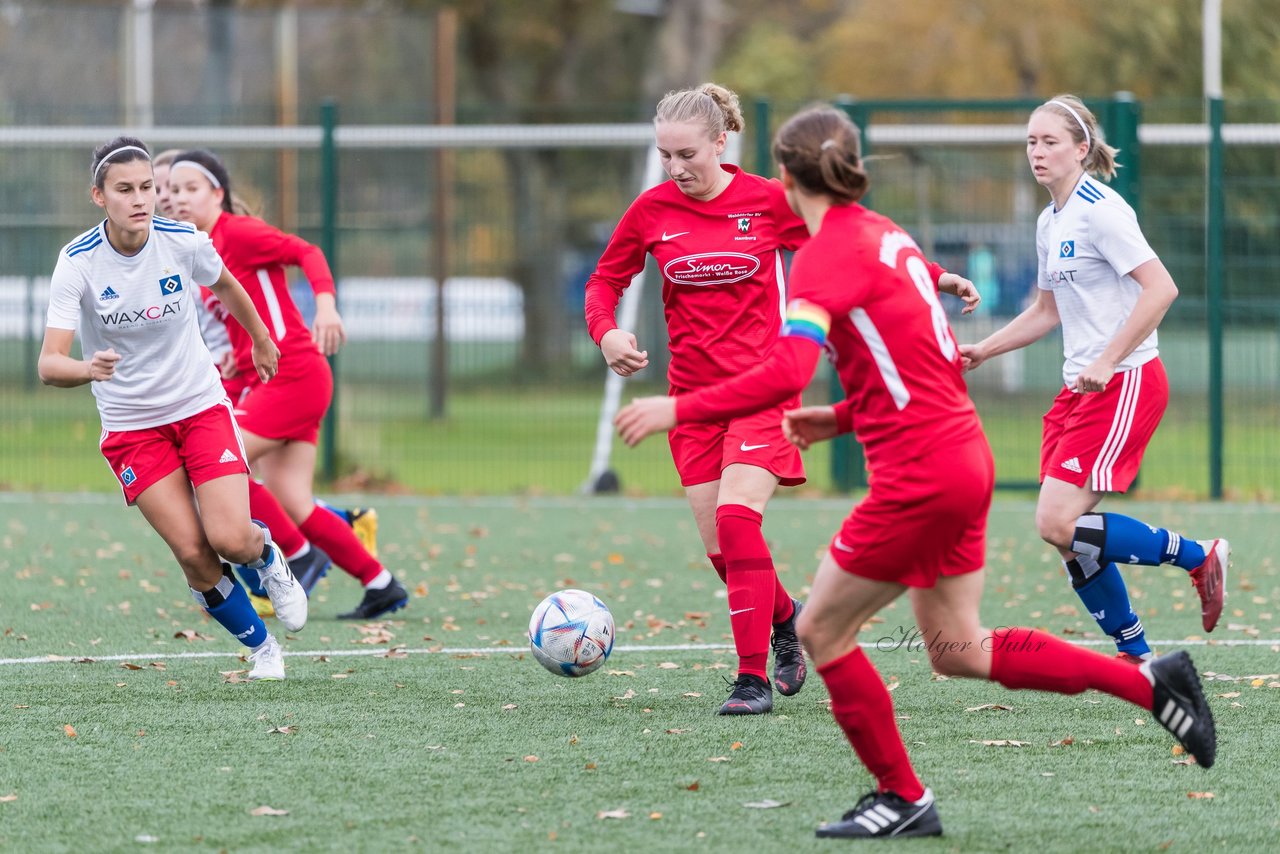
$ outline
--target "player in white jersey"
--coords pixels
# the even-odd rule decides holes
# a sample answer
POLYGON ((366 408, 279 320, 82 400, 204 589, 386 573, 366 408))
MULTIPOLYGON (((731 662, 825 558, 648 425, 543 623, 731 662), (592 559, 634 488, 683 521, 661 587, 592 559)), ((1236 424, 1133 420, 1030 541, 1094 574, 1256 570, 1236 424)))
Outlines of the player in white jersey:
POLYGON ((1035 179, 1053 198, 1037 223, 1038 298, 1027 310, 979 343, 960 347, 968 371, 996 355, 1029 345, 1061 324, 1064 344, 1063 387, 1044 418, 1036 524, 1043 539, 1058 548, 1074 589, 1102 629, 1116 641, 1120 657, 1137 662, 1152 655, 1117 564, 1175 564, 1188 571, 1202 602, 1202 627, 1212 632, 1222 612, 1230 550, 1226 539, 1196 541, 1121 514, 1092 512, 1107 492, 1124 492, 1135 479, 1143 454, 1168 403, 1168 383, 1157 349, 1157 327, 1178 293, 1175 282, 1141 233, 1134 211, 1118 194, 1100 182, 1115 176, 1115 149, 1107 144, 1092 112, 1074 95, 1059 95, 1034 110, 1028 123, 1027 154, 1035 179))
POLYGON ((91 170, 91 199, 106 211, 106 219, 62 248, 52 277, 47 326, 38 366, 43 383, 68 388, 91 383, 102 423, 101 448, 129 503, 135 504, 174 553, 197 603, 250 650, 251 679, 284 678, 282 651, 219 556, 257 569, 271 595, 278 615, 290 632, 302 629, 307 617, 307 597, 266 530, 249 519, 246 457, 230 405, 199 334, 195 311, 199 285, 210 285, 254 338, 254 365, 264 383, 276 374, 280 354, 246 292, 227 270, 210 240, 192 225, 154 216, 156 194, 149 151, 139 139, 120 136, 95 150, 91 170), (75 359, 70 352, 78 329, 85 359, 75 359))

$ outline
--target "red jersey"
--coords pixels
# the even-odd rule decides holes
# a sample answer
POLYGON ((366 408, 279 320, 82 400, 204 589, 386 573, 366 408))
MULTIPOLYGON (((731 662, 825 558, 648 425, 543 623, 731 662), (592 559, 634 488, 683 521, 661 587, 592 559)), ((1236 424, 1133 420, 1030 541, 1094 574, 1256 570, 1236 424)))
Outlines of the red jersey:
POLYGON ((981 425, 961 375, 959 349, 938 299, 937 282, 945 270, 925 260, 913 240, 892 221, 857 204, 831 206, 817 235, 796 254, 792 267, 787 322, 771 359, 737 380, 678 399, 678 420, 708 420, 775 403, 805 386, 812 375, 821 348, 825 348, 834 362, 847 398, 835 406, 842 432, 854 431, 871 464, 912 460, 938 442, 956 443, 981 433, 981 425))
POLYGON ((752 367, 772 348, 781 326, 786 299, 782 250, 798 248, 808 237, 803 221, 791 211, 780 183, 724 165, 732 177, 726 189, 712 201, 691 200, 673 181, 666 181, 640 195, 625 212, 586 287, 585 310, 589 332, 597 345, 604 334, 617 326, 614 310, 633 277, 644 269, 647 253, 656 258, 663 277, 662 295, 669 335, 671 356, 668 377, 673 387, 698 388, 739 374, 752 367))
MULTIPOLYGON (((317 356, 321 355, 290 294, 284 267, 299 266, 316 293, 335 293, 333 276, 321 250, 301 238, 287 234, 255 217, 224 213, 218 218, 209 236, 230 271, 247 291, 281 353, 281 372, 286 369, 287 357, 291 355, 317 356)), ((254 375, 251 338, 238 322, 223 311, 238 370, 243 375, 254 375)), ((220 307, 211 291, 203 289, 205 305, 216 314, 220 307)), ((302 367, 308 363, 303 359, 293 359, 294 364, 302 367)))

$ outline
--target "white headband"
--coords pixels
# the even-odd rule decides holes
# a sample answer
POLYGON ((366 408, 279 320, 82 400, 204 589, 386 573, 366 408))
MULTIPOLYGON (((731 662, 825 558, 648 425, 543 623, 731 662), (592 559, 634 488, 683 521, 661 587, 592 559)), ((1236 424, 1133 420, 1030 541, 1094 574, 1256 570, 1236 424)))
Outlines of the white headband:
POLYGON ((95 182, 99 174, 108 163, 113 156, 126 151, 137 151, 143 154, 145 158, 149 161, 150 157, 149 153, 144 149, 133 145, 126 145, 113 150, 107 154, 99 161, 98 165, 94 171, 93 178, 95 182))
POLYGON ((173 163, 170 168, 171 172, 180 167, 189 167, 195 169, 204 174, 215 189, 222 187, 221 183, 213 173, 203 165, 197 162, 189 160, 184 160, 173 163))
POLYGON ((1091 148, 1091 136, 1088 128, 1077 111, 1068 104, 1062 101, 1054 99, 1047 103, 1056 105, 1064 109, 1073 117, 1084 133, 1085 139, 1087 146, 1091 148))

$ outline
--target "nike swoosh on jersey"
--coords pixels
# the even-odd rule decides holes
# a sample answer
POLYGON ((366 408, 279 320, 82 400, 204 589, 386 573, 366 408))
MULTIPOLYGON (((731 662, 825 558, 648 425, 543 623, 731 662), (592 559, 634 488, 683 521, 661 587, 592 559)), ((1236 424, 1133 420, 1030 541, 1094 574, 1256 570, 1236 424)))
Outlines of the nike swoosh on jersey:
POLYGON ((740 450, 745 452, 768 447, 769 443, 754 445, 749 445, 744 441, 740 446, 740 450))
POLYGON ((662 241, 666 241, 691 233, 688 231, 678 232, 676 233, 668 234, 664 231, 662 237, 662 241))

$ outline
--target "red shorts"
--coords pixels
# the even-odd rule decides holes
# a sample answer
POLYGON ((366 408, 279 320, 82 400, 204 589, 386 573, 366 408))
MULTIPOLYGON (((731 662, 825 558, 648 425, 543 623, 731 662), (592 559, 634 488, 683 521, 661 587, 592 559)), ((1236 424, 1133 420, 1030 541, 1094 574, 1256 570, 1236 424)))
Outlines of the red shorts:
POLYGON ((994 462, 986 437, 980 432, 958 444, 943 444, 901 466, 876 469, 872 474, 870 491, 846 519, 830 546, 830 554, 844 570, 863 578, 925 588, 934 586, 939 576, 960 575, 982 569, 985 564, 987 518, 994 486, 994 462))
POLYGON ((1124 492, 1135 479, 1146 448, 1167 406, 1169 394, 1167 378, 1162 362, 1157 358, 1138 367, 1115 375, 1103 392, 1078 393, 1064 387, 1043 419, 1040 480, 1050 477, 1098 492, 1124 492))
POLYGON ((316 359, 305 359, 306 370, 283 371, 267 383, 261 383, 256 376, 251 377, 246 390, 236 404, 235 415, 244 431, 269 439, 316 444, 322 421, 332 399, 333 379, 327 360, 317 353, 316 359))
POLYGON ((210 480, 228 475, 248 473, 243 443, 228 400, 172 424, 130 431, 103 431, 99 447, 121 485, 126 504, 133 505, 141 493, 178 468, 185 468, 191 484, 197 487, 210 480))
MULTIPOLYGON (((781 427, 783 411, 800 406, 800 397, 796 396, 781 405, 750 415, 719 422, 691 422, 678 425, 667 434, 676 469, 684 487, 720 480, 724 467, 740 463, 763 468, 775 475, 782 486, 794 486, 804 483, 806 478, 800 451, 784 437, 781 427)), ((685 390, 672 387, 670 392, 673 396, 685 390)))

